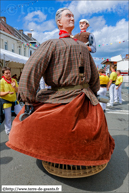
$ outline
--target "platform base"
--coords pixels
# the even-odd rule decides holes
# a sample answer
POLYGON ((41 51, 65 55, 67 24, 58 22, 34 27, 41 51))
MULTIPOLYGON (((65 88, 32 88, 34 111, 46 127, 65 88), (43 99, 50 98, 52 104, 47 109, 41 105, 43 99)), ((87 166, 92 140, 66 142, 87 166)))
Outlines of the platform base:
POLYGON ((96 174, 100 172, 104 169, 106 168, 107 164, 107 163, 102 165, 94 166, 83 166, 71 165, 59 164, 43 161, 42 160, 42 164, 44 168, 45 168, 47 172, 51 174, 59 177, 68 178, 79 178, 91 176, 96 174))

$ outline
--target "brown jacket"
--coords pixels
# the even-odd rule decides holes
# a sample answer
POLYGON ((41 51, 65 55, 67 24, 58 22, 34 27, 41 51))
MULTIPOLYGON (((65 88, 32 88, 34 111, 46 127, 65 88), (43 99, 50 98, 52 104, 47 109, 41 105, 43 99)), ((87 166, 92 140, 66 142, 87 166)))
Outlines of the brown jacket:
POLYGON ((95 64, 86 46, 81 42, 68 37, 68 38, 55 39, 49 40, 41 44, 39 48, 33 53, 25 65, 21 77, 19 85, 18 99, 22 99, 23 102, 31 103, 35 103, 36 101, 46 103, 68 103, 73 100, 76 96, 82 92, 84 92, 91 101, 92 105, 97 105, 98 101, 94 93, 97 93, 100 87, 99 78, 98 72, 95 64), (54 87, 60 87, 88 83, 90 87, 88 88, 69 91, 59 91, 49 90, 45 89, 38 92, 38 94, 36 93, 39 85, 39 81, 43 75, 45 81, 47 85, 54 87), (79 66, 84 66, 84 76, 81 78, 79 75, 79 66))
POLYGON ((89 41, 89 37, 90 33, 88 32, 81 32, 77 34, 73 37, 77 39, 78 39, 78 40, 83 42, 86 43, 89 41))

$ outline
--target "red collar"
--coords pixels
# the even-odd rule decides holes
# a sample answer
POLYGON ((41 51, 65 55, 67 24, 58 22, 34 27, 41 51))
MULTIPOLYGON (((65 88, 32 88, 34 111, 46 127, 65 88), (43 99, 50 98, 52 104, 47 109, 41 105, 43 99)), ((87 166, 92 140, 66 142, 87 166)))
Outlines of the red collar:
POLYGON ((82 31, 81 29, 80 33, 85 32, 87 31, 85 30, 82 31))
POLYGON ((113 72, 116 72, 114 69, 113 72))
POLYGON ((59 33, 59 40, 61 38, 70 37, 70 35, 67 31, 63 30, 60 30, 59 33))
MULTIPOLYGON (((68 32, 64 30, 60 30, 59 33, 59 39, 62 38, 71 37, 71 36, 68 32)), ((78 39, 73 38, 76 42, 77 40, 78 39)))
POLYGON ((11 80, 7 80, 4 76, 1 77, 9 84, 11 84, 12 80, 12 78, 9 79, 11 80))

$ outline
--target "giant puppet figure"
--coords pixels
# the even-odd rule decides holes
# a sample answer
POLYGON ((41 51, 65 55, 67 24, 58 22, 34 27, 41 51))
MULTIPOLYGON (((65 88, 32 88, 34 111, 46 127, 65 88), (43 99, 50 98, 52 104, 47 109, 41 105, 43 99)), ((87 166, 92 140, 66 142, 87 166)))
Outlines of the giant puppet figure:
MULTIPOLYGON (((44 42, 39 47, 28 60, 23 70, 20 82, 18 95, 25 103, 25 105, 13 122, 12 128, 9 137, 9 141, 5 144, 9 147, 15 150, 28 155, 44 161, 47 164, 53 163, 55 165, 49 165, 52 167, 59 165, 61 171, 67 169, 64 165, 71 167, 75 166, 74 171, 79 167, 84 166, 86 170, 91 167, 84 175, 93 175, 92 171, 94 170, 95 166, 99 166, 95 173, 103 169, 109 161, 115 145, 114 140, 109 133, 105 116, 103 111, 96 97, 96 94, 100 87, 98 71, 90 54, 84 43, 73 38, 71 38, 71 33, 74 27, 74 17, 71 11, 66 8, 60 8, 56 14, 56 20, 59 30, 59 39, 51 39, 44 42), (43 76, 47 85, 51 86, 51 89, 40 90, 37 94, 36 92, 38 88, 40 79, 43 76), (25 120, 21 121, 18 119, 24 111, 30 114, 25 120)), ((78 176, 73 173, 73 177, 78 177, 78 176)), ((71 177, 68 172, 68 177, 71 177)))
POLYGON ((79 26, 81 31, 79 31, 81 32, 77 34, 73 37, 76 38, 81 41, 84 42, 88 49, 91 53, 95 53, 96 51, 96 44, 95 39, 93 34, 86 31, 89 26, 90 26, 89 21, 85 19, 81 19, 79 22, 79 26))

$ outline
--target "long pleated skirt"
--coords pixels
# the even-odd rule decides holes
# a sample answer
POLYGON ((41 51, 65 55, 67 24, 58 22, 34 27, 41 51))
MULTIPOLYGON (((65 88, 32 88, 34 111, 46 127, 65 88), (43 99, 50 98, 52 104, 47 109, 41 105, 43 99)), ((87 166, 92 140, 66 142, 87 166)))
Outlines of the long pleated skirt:
POLYGON ((93 106, 90 101, 83 92, 68 104, 42 104, 35 106, 35 111, 28 117, 22 121, 19 120, 19 117, 25 110, 24 106, 13 122, 11 131, 9 137, 9 141, 5 144, 9 147, 21 153, 34 157, 38 159, 55 163, 65 164, 80 165, 91 166, 95 165, 99 165, 107 163, 111 158, 115 145, 114 140, 109 133, 107 124, 105 116, 103 111, 100 105, 93 106))

